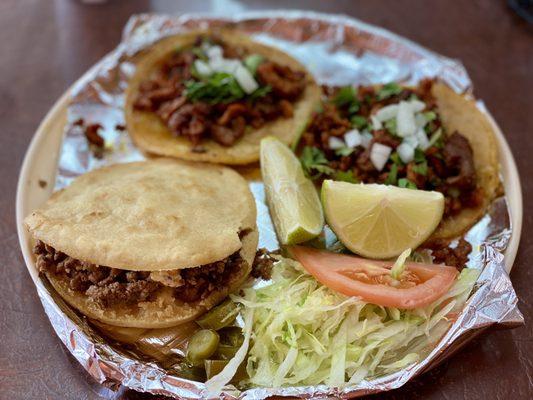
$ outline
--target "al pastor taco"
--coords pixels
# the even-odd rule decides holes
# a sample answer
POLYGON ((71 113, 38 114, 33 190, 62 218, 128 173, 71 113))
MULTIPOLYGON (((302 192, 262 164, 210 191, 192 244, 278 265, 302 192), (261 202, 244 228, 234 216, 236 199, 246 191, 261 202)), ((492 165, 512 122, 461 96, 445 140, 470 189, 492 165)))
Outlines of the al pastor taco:
POLYGON ((141 55, 134 75, 131 79, 127 90, 125 111, 128 131, 136 144, 145 152, 190 160, 229 164, 246 164, 259 160, 259 140, 268 135, 275 136, 287 144, 293 142, 305 126, 314 108, 320 99, 320 90, 311 76, 300 63, 280 50, 253 41, 241 34, 231 31, 197 31, 173 36, 159 41, 141 55))

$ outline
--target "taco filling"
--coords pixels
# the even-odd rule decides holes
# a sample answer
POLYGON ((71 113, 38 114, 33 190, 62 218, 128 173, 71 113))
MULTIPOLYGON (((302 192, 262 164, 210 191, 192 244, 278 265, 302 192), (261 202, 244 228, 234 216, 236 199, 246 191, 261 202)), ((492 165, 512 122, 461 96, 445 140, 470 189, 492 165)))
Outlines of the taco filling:
POLYGON ((301 138, 299 145, 301 163, 308 176, 316 180, 331 179, 356 182, 389 184, 415 189, 440 191, 445 197, 444 217, 455 215, 465 208, 474 208, 481 205, 483 193, 477 182, 472 148, 467 138, 457 131, 446 132, 437 108, 437 103, 432 93, 433 80, 424 80, 416 87, 410 88, 391 83, 378 88, 371 86, 355 87, 324 87, 326 99, 322 110, 316 113, 301 138))
POLYGON ((238 251, 225 259, 209 264, 185 269, 165 271, 130 271, 97 265, 75 259, 38 240, 33 250, 37 260, 36 265, 41 273, 49 273, 67 283, 69 288, 76 292, 84 294, 101 306, 106 308, 114 306, 133 306, 139 303, 153 300, 158 292, 166 287, 172 289, 175 298, 187 303, 191 303, 204 299, 215 290, 225 287, 235 275, 245 267, 245 262, 238 251))
POLYGON ((305 73, 271 61, 260 55, 251 53, 243 47, 232 46, 213 36, 198 37, 194 44, 180 49, 161 61, 152 76, 140 84, 138 93, 133 104, 135 110, 154 112, 174 135, 187 138, 197 151, 202 151, 201 142, 210 139, 224 146, 231 146, 246 134, 247 129, 257 129, 272 121, 293 116, 293 105, 301 96, 306 86, 306 78, 305 73))

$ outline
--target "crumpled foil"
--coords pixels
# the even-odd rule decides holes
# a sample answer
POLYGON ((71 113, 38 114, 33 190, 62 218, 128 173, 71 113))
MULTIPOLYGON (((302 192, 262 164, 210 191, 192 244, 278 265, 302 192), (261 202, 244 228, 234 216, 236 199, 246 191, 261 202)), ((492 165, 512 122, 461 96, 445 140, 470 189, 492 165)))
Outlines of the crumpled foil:
MULTIPOLYGON (((247 13, 225 18, 202 15, 167 16, 155 15, 134 15, 125 27, 122 42, 83 77, 71 91, 72 101, 68 111, 68 120, 62 145, 55 188, 63 188, 76 176, 95 168, 113 163, 144 159, 120 126, 125 124, 122 108, 128 78, 134 71, 137 52, 162 37, 191 29, 230 25, 249 33, 255 40, 279 47, 303 62, 320 83, 336 85, 385 83, 392 80, 415 83, 423 77, 438 76, 459 92, 471 90, 469 77, 460 62, 443 57, 389 32, 347 17, 297 11, 247 13), (87 123, 98 123, 102 125, 101 135, 105 138, 106 148, 102 158, 94 157, 81 128, 73 123, 81 118, 87 123)), ((503 254, 512 232, 506 201, 503 197, 496 200, 485 217, 465 235, 475 248, 469 262, 470 267, 482 269, 473 294, 456 321, 423 360, 399 372, 343 388, 331 388, 323 385, 310 387, 254 388, 242 392, 230 385, 225 388, 222 398, 260 399, 274 395, 302 397, 337 397, 348 398, 398 388, 414 377, 435 366, 485 329, 494 325, 513 327, 523 323, 523 318, 517 307, 517 298, 504 267, 503 254)), ((182 378, 176 365, 184 349, 183 329, 133 331, 126 335, 98 326, 72 310, 54 291, 46 281, 37 289, 45 310, 58 336, 72 354, 97 381, 112 387, 123 385, 135 390, 189 399, 205 398, 204 384, 182 378)), ((265 202, 262 183, 256 179, 249 183, 257 202, 260 246, 273 250, 279 247, 265 202)))

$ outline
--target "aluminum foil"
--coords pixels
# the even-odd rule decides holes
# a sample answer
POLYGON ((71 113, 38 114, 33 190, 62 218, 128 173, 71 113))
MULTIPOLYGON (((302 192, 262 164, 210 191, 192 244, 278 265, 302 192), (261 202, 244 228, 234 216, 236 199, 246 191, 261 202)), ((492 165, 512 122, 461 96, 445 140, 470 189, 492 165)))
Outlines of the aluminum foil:
MULTIPOLYGON (((423 77, 438 76, 456 90, 462 92, 471 90, 471 82, 461 62, 443 57, 389 32, 347 17, 296 11, 246 13, 227 18, 200 15, 166 16, 158 15, 134 15, 126 25, 120 45, 88 72, 72 90, 72 101, 68 109, 68 120, 62 144, 55 188, 63 188, 76 176, 103 165, 143 159, 143 155, 134 147, 123 128, 124 120, 122 107, 128 78, 134 72, 137 52, 164 36, 196 28, 230 25, 249 33, 255 40, 279 47, 304 63, 320 83, 335 85, 350 84, 370 84, 397 81, 414 84, 423 77), (81 128, 73 123, 81 118, 87 123, 100 123, 107 147, 102 157, 95 157, 88 145, 81 128)), ((97 381, 115 388, 121 385, 140 391, 189 399, 206 397, 203 384, 184 378, 179 363, 187 338, 195 328, 191 325, 163 330, 118 330, 89 321, 69 308, 47 283, 37 287, 45 310, 58 336, 72 354, 97 381)), ((513 327, 524 323, 517 306, 517 298, 504 267, 503 254, 512 232, 505 197, 495 201, 487 215, 465 235, 474 247, 469 263, 470 267, 482 269, 473 294, 456 321, 423 360, 399 372, 343 388, 332 388, 324 386, 273 388, 254 388, 242 392, 232 386, 226 387, 221 398, 261 399, 273 395, 302 397, 335 397, 350 398, 400 387, 409 380, 436 365, 485 329, 494 325, 513 327)), ((265 202, 262 182, 252 178, 250 185, 256 199, 261 248, 276 249, 278 244, 265 202)), ((252 168, 245 174, 257 177, 252 168)))

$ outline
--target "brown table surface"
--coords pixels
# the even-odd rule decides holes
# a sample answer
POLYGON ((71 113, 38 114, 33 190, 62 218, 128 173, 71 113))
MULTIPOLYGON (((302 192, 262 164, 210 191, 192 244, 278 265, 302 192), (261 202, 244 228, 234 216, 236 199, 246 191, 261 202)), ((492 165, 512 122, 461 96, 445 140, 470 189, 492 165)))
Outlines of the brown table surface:
POLYGON ((59 96, 83 73, 117 44, 123 27, 131 14, 149 11, 179 13, 198 11, 232 11, 244 9, 275 9, 288 7, 347 14, 389 29, 440 53, 463 61, 473 80, 477 96, 484 100, 503 130, 510 144, 521 173, 524 198, 524 224, 520 248, 511 276, 521 301, 520 306, 526 318, 526 326, 517 329, 488 332, 469 344, 449 361, 403 388, 382 397, 404 399, 533 399, 533 296, 533 275, 528 260, 533 254, 533 203, 529 200, 533 192, 533 29, 512 13, 504 0, 425 1, 246 1, 215 1, 111 0, 103 5, 86 5, 74 0, 1 0, 0 6, 0 118, 2 126, 0 152, 0 242, 3 249, 0 255, 0 399, 91 399, 101 397, 119 399, 146 398, 151 397, 124 390, 114 393, 97 385, 68 353, 55 335, 44 313, 20 253, 15 224, 15 190, 20 166, 26 149, 40 121, 59 96))

